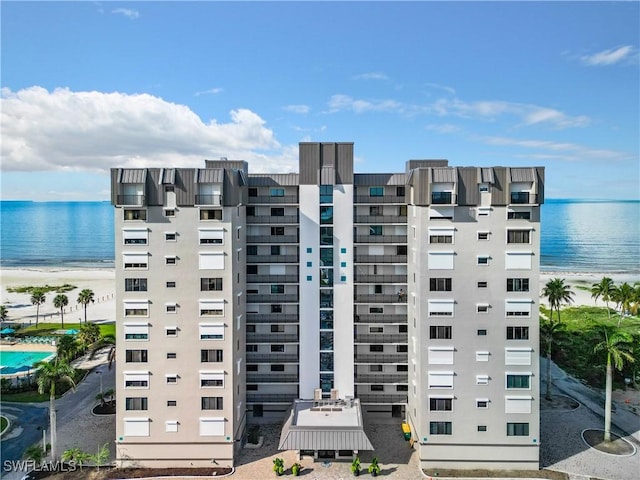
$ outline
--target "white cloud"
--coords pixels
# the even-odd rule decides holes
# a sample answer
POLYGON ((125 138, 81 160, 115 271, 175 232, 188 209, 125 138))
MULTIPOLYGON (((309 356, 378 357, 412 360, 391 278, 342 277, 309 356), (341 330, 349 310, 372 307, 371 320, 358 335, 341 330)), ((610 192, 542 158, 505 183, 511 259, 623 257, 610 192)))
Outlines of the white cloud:
POLYGON ((309 113, 310 109, 309 105, 295 104, 293 105, 288 105, 283 107, 282 106, 283 110, 294 113, 301 114, 305 114, 309 113))
POLYGON ((426 83, 425 86, 436 89, 445 91, 446 92, 454 96, 456 92, 454 88, 448 86, 442 85, 435 83, 426 83))
POLYGON ((443 134, 447 134, 459 132, 461 130, 458 126, 450 124, 431 124, 424 127, 428 130, 433 131, 437 133, 443 134))
POLYGON ((186 106, 168 102, 158 97, 146 94, 127 95, 122 93, 74 92, 62 87, 51 92, 36 86, 14 92, 6 88, 1 90, 0 123, 3 139, 1 147, 2 167, 4 171, 36 171, 57 170, 101 172, 117 166, 148 167, 172 165, 179 166, 200 166, 205 158, 225 157, 250 161, 250 171, 290 171, 297 168, 297 154, 293 160, 290 151, 291 147, 282 147, 259 115, 247 109, 237 109, 230 112, 230 121, 223 123, 212 120, 205 122, 186 106))
POLYGON ((616 64, 628 60, 637 55, 637 52, 634 51, 634 47, 630 45, 622 46, 602 51, 589 55, 584 55, 579 58, 585 64, 591 66, 604 66, 616 64))
POLYGON ((381 72, 367 72, 369 73, 365 73, 354 76, 353 79, 358 80, 388 80, 388 76, 385 74, 381 72))
POLYGON ((214 95, 223 92, 223 88, 217 87, 202 91, 195 92, 195 96, 207 95, 212 94, 214 95))
POLYGON ((329 108, 329 113, 333 113, 344 110, 349 110, 357 113, 361 113, 373 111, 402 112, 403 108, 402 104, 394 100, 361 100, 355 99, 347 95, 338 94, 332 96, 329 100, 328 104, 329 108))
POLYGON ((116 14, 120 14, 128 18, 133 20, 139 18, 139 12, 136 10, 124 8, 119 8, 112 10, 112 12, 110 13, 116 14))

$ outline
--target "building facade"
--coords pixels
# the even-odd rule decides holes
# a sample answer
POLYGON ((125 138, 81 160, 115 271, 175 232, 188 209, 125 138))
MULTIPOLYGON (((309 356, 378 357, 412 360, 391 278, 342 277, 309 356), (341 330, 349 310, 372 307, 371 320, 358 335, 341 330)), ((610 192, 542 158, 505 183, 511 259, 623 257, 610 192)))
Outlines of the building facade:
POLYGON ((296 399, 358 398, 366 414, 394 416, 409 421, 423 467, 469 468, 537 468, 539 435, 538 378, 539 207, 544 199, 544 169, 449 167, 447 160, 409 160, 402 174, 353 174, 353 143, 301 143, 299 174, 249 174, 246 162, 206 160, 205 168, 112 169, 111 175, 116 228, 117 372, 117 459, 121 465, 190 465, 233 464, 247 423, 282 420, 296 399))

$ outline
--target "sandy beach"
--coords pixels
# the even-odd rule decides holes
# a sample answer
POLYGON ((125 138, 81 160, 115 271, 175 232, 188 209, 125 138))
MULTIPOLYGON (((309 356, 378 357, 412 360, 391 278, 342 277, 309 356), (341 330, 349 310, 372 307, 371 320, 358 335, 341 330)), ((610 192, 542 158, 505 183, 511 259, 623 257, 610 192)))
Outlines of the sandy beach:
MULTIPOLYGON (((7 292, 7 288, 30 285, 59 285, 67 283, 75 285, 76 289, 66 293, 69 298, 69 305, 65 310, 65 322, 74 323, 84 316, 83 307, 76 303, 78 293, 85 288, 93 290, 95 295, 95 303, 89 305, 87 311, 88 320, 95 322, 113 321, 115 317, 115 270, 111 268, 76 269, 54 268, 2 268, 0 272, 0 277, 2 288, 0 300, 8 309, 10 321, 25 323, 35 322, 36 307, 31 304, 29 294, 7 292)), ((616 283, 640 281, 640 276, 628 274, 614 274, 563 272, 543 272, 540 276, 541 287, 550 279, 556 277, 562 278, 574 288, 574 305, 605 306, 602 300, 594 301, 589 292, 575 287, 588 287, 600 281, 603 276, 610 276, 616 283)), ((59 311, 52 304, 55 294, 49 293, 45 304, 40 306, 40 321, 60 321, 59 311)))

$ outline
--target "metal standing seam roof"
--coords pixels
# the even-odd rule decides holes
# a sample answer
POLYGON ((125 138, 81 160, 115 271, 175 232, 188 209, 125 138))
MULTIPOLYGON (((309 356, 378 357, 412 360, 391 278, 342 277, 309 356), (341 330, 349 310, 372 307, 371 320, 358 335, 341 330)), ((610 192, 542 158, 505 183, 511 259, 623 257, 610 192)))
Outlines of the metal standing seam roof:
POLYGON ((299 173, 286 173, 284 174, 249 174, 249 186, 299 186, 299 173))
POLYGON ((174 185, 175 183, 175 173, 176 169, 174 168, 164 168, 162 172, 161 181, 162 184, 174 185))
POLYGON ((198 169, 195 178, 195 183, 223 183, 224 179, 224 170, 216 168, 217 169, 198 169))
POLYGON ((511 182, 534 182, 535 178, 534 169, 532 168, 510 168, 511 176, 511 182))
POLYGON ((432 176, 432 183, 456 183, 456 169, 453 167, 446 167, 442 168, 431 168, 432 176))
POLYGON ((481 182, 484 183, 488 183, 492 184, 495 182, 493 168, 481 168, 481 182))
POLYGON ((145 169, 121 169, 119 183, 126 184, 138 184, 145 183, 147 170, 145 169))
POLYGON ((403 173, 389 173, 385 174, 381 173, 382 174, 354 174, 354 185, 370 186, 393 185, 405 185, 406 179, 406 175, 403 173))
POLYGON ((279 445, 279 450, 375 450, 363 430, 312 429, 308 428, 304 429, 288 429, 284 426, 279 445))

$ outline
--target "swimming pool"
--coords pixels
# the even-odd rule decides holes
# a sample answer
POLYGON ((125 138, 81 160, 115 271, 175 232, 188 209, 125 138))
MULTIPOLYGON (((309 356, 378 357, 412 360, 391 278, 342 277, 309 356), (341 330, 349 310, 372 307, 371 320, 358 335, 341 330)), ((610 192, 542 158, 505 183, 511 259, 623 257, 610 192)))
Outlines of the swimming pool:
POLYGON ((27 371, 33 368, 33 366, 37 361, 47 360, 55 355, 53 352, 21 351, 0 351, 0 374, 4 375, 8 375, 27 371))

